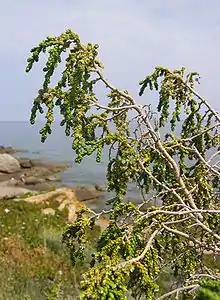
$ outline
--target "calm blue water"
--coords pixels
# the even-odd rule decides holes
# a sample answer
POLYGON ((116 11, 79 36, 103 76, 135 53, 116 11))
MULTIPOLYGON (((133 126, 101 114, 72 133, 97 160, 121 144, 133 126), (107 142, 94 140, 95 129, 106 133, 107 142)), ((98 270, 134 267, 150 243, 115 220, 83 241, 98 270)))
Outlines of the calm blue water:
MULTIPOLYGON (((28 152, 17 154, 21 156, 33 158, 38 158, 55 161, 65 162, 69 163, 71 167, 60 175, 64 184, 72 187, 78 185, 84 185, 105 184, 107 183, 106 176, 106 171, 108 155, 107 149, 103 154, 102 159, 100 163, 96 163, 94 155, 85 159, 81 164, 74 164, 74 153, 71 146, 71 138, 66 137, 64 133, 64 129, 58 125, 54 125, 54 130, 45 143, 41 143, 39 131, 42 126, 40 122, 32 126, 29 122, 0 122, 0 145, 9 146, 20 149, 28 150, 28 152)), ((128 199, 138 201, 139 195, 137 188, 132 184, 129 188, 128 199)), ((113 195, 108 194, 107 197, 112 197, 113 195)))
POLYGON ((71 147, 71 138, 67 138, 64 133, 64 130, 59 125, 55 125, 53 133, 48 138, 45 143, 41 143, 39 131, 42 125, 39 122, 32 126, 27 122, 0 122, 0 145, 9 146, 16 148, 28 150, 28 152, 26 153, 19 154, 19 156, 32 157, 40 158, 55 161, 67 162, 71 165, 70 169, 61 174, 63 182, 68 185, 78 185, 105 184, 106 182, 105 173, 107 160, 104 161, 104 156, 101 163, 96 163, 94 157, 86 158, 80 165, 74 163, 74 153, 71 147))

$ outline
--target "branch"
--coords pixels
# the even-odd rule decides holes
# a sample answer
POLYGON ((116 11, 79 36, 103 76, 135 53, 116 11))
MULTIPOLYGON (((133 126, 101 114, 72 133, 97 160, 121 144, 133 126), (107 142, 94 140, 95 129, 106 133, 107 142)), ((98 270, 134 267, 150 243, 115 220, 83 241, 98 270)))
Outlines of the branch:
POLYGON ((158 229, 154 231, 150 237, 145 248, 141 254, 139 256, 128 261, 123 262, 119 264, 115 267, 115 269, 124 268, 126 265, 135 263, 139 261, 144 258, 144 257, 148 251, 151 247, 154 239, 158 233, 162 231, 162 229, 158 229))
POLYGON ((189 279, 190 280, 193 278, 207 277, 214 280, 220 280, 220 278, 217 276, 212 275, 208 274, 194 274, 196 275, 192 275, 189 279))
POLYGON ((178 212, 174 211, 158 210, 150 212, 147 213, 146 218, 149 215, 163 214, 172 215, 182 215, 194 213, 207 213, 220 214, 220 210, 203 210, 201 209, 193 210, 192 209, 190 210, 176 211, 178 212))
POLYGON ((185 233, 169 227, 164 224, 163 223, 162 227, 172 233, 179 235, 187 239, 192 241, 193 242, 195 243, 193 244, 197 244, 201 246, 210 250, 213 250, 215 252, 220 252, 220 248, 211 246, 208 245, 199 241, 192 237, 188 234, 185 233))
POLYGON ((156 299, 157 300, 161 300, 167 298, 167 297, 172 295, 173 294, 181 292, 188 290, 191 290, 189 289, 193 290, 199 287, 199 285, 198 284, 194 284, 194 285, 187 286, 175 289, 176 290, 172 290, 172 291, 167 293, 156 299))
MULTIPOLYGON (((95 66, 95 71, 98 75, 105 85, 113 91, 117 91, 119 95, 120 95, 126 99, 131 103, 131 106, 126 107, 133 108, 137 111, 144 123, 147 127, 157 147, 161 154, 165 157, 166 161, 170 164, 174 172, 177 181, 183 189, 183 191, 188 200, 189 203, 192 209, 193 207, 196 211, 197 207, 193 199, 192 195, 188 190, 180 174, 180 170, 177 164, 174 159, 170 155, 163 146, 158 135, 153 128, 146 113, 142 106, 137 104, 136 102, 130 95, 119 90, 114 88, 114 86, 109 83, 104 77, 100 70, 95 66)), ((198 214, 199 220, 203 220, 202 214, 198 214)), ((197 96, 202 99, 199 100, 201 100, 208 105, 204 99, 198 95, 197 96)), ((192 90, 192 92, 196 93, 196 92, 187 85, 188 88, 192 90)), ((184 84, 186 84, 185 83, 180 76, 177 76, 181 79, 184 84)), ((220 119, 216 113, 217 117, 219 118, 218 120, 220 123, 220 119)), ((183 204, 184 202, 181 198, 181 203, 183 204)), ((100 108, 108 109, 109 108, 103 107, 100 108)), ((176 76, 176 75, 171 72, 170 73, 176 76)))
MULTIPOLYGON (((148 117, 143 108, 143 106, 137 104, 135 100, 129 95, 119 90, 114 88, 104 77, 100 71, 96 67, 96 72, 107 87, 114 91, 116 91, 123 97, 131 102, 131 106, 127 106, 135 109, 140 116, 144 123, 147 127, 156 145, 162 156, 164 156, 166 161, 171 165, 175 175, 176 179, 183 191, 186 197, 191 208, 195 210, 198 210, 191 193, 187 188, 185 184, 183 179, 180 174, 180 170, 177 164, 170 154, 166 150, 163 146, 160 140, 158 135, 155 131, 150 122, 148 117)), ((145 170, 148 175, 158 184, 162 186, 168 191, 172 192, 179 200, 181 204, 185 205, 185 203, 181 196, 176 192, 167 187, 166 185, 158 181, 151 173, 147 171, 142 162, 139 162, 143 170, 145 170)), ((198 220, 196 217, 196 222, 204 229, 208 232, 215 236, 220 241, 220 237, 216 234, 213 233, 206 225, 202 223, 203 217, 200 212, 198 215, 198 220)), ((204 103, 208 105, 204 99, 200 97, 204 103)), ((219 116, 217 115, 218 122, 220 122, 219 116)), ((108 106, 103 108, 108 109, 108 106)), ((181 77, 180 78, 185 84, 181 77)), ((193 218, 195 217, 192 213, 193 218)), ((191 89, 188 85, 187 87, 191 89)), ((210 109, 212 112, 211 106, 210 109)))
MULTIPOLYGON (((171 225, 184 222, 188 220, 191 220, 191 216, 189 217, 188 217, 178 220, 165 222, 166 225, 171 225)), ((197 223, 196 224, 197 226, 197 223)))
MULTIPOLYGON (((174 195, 175 195, 182 205, 186 207, 186 209, 188 209, 191 214, 194 219, 195 217, 196 222, 205 230, 210 233, 216 238, 219 240, 220 240, 220 236, 214 233, 204 224, 197 218, 196 219, 194 214, 192 213, 190 208, 186 206, 186 205, 183 199, 182 198, 175 190, 171 189, 164 184, 162 183, 155 177, 146 169, 141 161, 139 161, 140 164, 143 170, 158 184, 164 188, 169 192, 170 192, 174 195)), ((203 219, 203 218, 202 214, 198 212, 197 214, 202 217, 200 218, 203 219)), ((191 192, 187 190, 190 195, 191 192)), ((198 208, 194 209, 197 210, 198 210, 198 208)))
POLYGON ((196 138, 215 128, 220 126, 220 123, 218 123, 210 127, 195 135, 189 138, 183 139, 180 140, 182 141, 187 141, 185 142, 190 141, 191 141, 196 138))
MULTIPOLYGON (((212 230, 199 220, 198 220, 194 214, 198 214, 198 213, 202 214, 207 213, 220 214, 220 210, 199 210, 201 209, 193 210, 191 209, 185 205, 184 207, 188 210, 185 210, 176 212, 163 210, 158 210, 146 213, 148 214, 142 214, 141 218, 146 217, 146 218, 150 216, 151 215, 161 214, 170 215, 175 215, 179 216, 181 215, 190 214, 193 219, 195 219, 196 223, 202 228, 209 233, 218 240, 220 241, 220 236, 212 231, 212 230)), ((189 235, 185 236, 185 237, 189 238, 189 235)))
POLYGON ((93 104, 90 106, 95 106, 101 109, 112 111, 128 110, 129 109, 134 108, 137 106, 135 105, 131 105, 116 107, 113 108, 106 106, 101 105, 97 103, 93 104))
MULTIPOLYGON (((170 154, 169 154, 163 146, 161 142, 158 138, 157 135, 154 130, 148 118, 143 114, 143 110, 139 108, 141 107, 140 106, 136 106, 135 109, 140 115, 142 118, 142 119, 147 126, 150 130, 150 133, 154 132, 155 134, 151 134, 153 139, 154 139, 156 145, 160 151, 164 156, 167 162, 171 164, 173 170, 177 181, 182 188, 184 193, 187 198, 190 205, 193 209, 197 209, 197 207, 190 192, 188 190, 180 174, 180 170, 177 164, 170 154)), ((202 220, 203 218, 201 214, 198 214, 199 219, 202 220)), ((135 101, 133 99, 133 104, 135 104, 137 105, 135 101)))
POLYGON ((215 152, 212 156, 211 156, 207 162, 208 163, 210 163, 216 156, 220 155, 220 151, 215 152))
POLYGON ((201 96, 191 87, 184 81, 182 77, 176 74, 169 70, 170 75, 171 74, 180 80, 189 91, 193 94, 199 99, 200 99, 203 104, 208 108, 210 112, 212 112, 214 116, 215 116, 217 121, 220 122, 220 118, 219 114, 215 111, 207 101, 201 96))
POLYGON ((149 175, 149 177, 153 179, 155 183, 162 187, 168 192, 173 193, 175 195, 182 205, 186 206, 185 202, 184 201, 181 196, 177 193, 176 192, 174 189, 170 188, 166 185, 158 180, 151 172, 146 169, 142 161, 138 160, 139 164, 144 172, 148 175, 149 175))
MULTIPOLYGON (((203 157, 199 152, 195 146, 193 146, 191 150, 192 150, 196 153, 199 158, 209 169, 211 171, 216 175, 220 177, 220 173, 214 169, 213 168, 211 165, 210 166, 208 162, 206 162, 206 161, 203 157)), ((184 148, 186 148, 185 146, 184 148)))
POLYGON ((121 96, 126 99, 130 101, 131 103, 133 100, 133 99, 129 94, 125 93, 122 91, 118 89, 117 89, 104 78, 104 76, 99 69, 95 66, 95 71, 98 75, 101 80, 110 90, 115 91, 121 96))

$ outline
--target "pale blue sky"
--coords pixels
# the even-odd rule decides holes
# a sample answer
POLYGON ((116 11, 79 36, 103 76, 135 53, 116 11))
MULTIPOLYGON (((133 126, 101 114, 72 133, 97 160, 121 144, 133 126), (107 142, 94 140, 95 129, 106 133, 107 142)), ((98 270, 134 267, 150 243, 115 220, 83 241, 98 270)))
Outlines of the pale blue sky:
MULTIPOLYGON (((178 68, 185 65, 189 70, 198 70, 202 77, 202 84, 199 91, 218 109, 220 108, 219 92, 220 66, 220 0, 120 0, 41 0, 36 1, 24 0, 0 0, 0 34, 1 38, 0 53, 1 78, 0 80, 1 98, 0 121, 7 120, 28 120, 32 101, 41 84, 42 74, 39 68, 35 68, 28 76, 24 71, 29 50, 47 35, 56 35, 69 28, 78 33, 84 42, 94 42, 100 44, 100 56, 105 65, 105 71, 109 80, 120 87, 129 90, 135 95, 138 90, 138 82, 146 75, 152 72, 154 66, 159 65, 172 68, 178 68)), ((142 103, 150 100, 146 97, 141 99, 142 103)))

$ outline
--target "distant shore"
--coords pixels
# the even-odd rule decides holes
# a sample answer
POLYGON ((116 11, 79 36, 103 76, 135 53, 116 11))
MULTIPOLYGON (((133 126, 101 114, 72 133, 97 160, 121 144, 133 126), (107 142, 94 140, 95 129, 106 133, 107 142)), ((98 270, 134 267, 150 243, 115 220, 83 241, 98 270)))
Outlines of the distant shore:
MULTIPOLYGON (((20 196, 20 195, 34 192, 38 193, 51 191, 61 187, 65 187, 60 178, 60 173, 68 169, 69 165, 66 163, 46 161, 38 158, 18 157, 13 155, 19 153, 29 152, 25 150, 16 149, 6 146, 0 146, 0 199, 7 199, 20 196)), ((97 200, 105 191, 105 186, 95 185, 93 187, 73 186, 74 190, 75 190, 80 201, 86 201, 97 200)))

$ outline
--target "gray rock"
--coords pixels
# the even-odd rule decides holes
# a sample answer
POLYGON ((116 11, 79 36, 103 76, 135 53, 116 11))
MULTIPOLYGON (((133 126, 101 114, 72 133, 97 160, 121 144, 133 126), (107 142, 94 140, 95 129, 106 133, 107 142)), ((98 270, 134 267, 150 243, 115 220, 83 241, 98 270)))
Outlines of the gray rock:
POLYGON ((0 172, 5 173, 13 173, 19 171, 20 169, 21 168, 18 160, 12 156, 8 154, 4 153, 5 154, 0 154, 0 172))
POLYGON ((45 178, 47 181, 58 182, 56 181, 60 181, 62 180, 58 177, 54 175, 50 175, 52 176, 48 176, 45 178))
POLYGON ((31 168, 32 167, 32 163, 30 159, 26 158, 19 158, 18 160, 20 164, 21 167, 24 168, 31 168))
POLYGON ((34 176, 30 176, 28 177, 22 177, 22 180, 24 184, 29 185, 33 185, 45 182, 46 181, 42 178, 39 178, 34 176))
POLYGON ((54 173, 56 173, 64 170, 70 166, 66 163, 57 162, 47 161, 43 161, 40 159, 31 159, 32 165, 35 167, 42 167, 46 168, 54 173))
POLYGON ((103 184, 97 184, 94 186, 97 191, 101 192, 105 192, 106 190, 106 186, 103 184))
POLYGON ((81 201, 86 201, 99 198, 100 197, 100 193, 95 187, 91 187, 77 186, 79 187, 75 187, 74 190, 76 194, 78 200, 81 201))
POLYGON ((27 187, 31 187, 31 189, 38 191, 51 191, 55 189, 56 187, 53 182, 53 184, 52 184, 48 182, 41 182, 43 183, 39 183, 31 186, 31 185, 27 187))
POLYGON ((31 169, 27 169, 25 173, 25 174, 29 174, 29 176, 40 177, 44 177, 49 176, 53 174, 52 171, 45 167, 32 167, 31 169))
POLYGON ((12 154, 15 152, 12 147, 8 147, 0 146, 0 152, 1 154, 5 153, 12 154))
POLYGON ((0 182, 0 188, 3 187, 14 187, 18 185, 19 183, 19 181, 14 178, 12 178, 6 181, 0 182))
POLYGON ((18 187, 1 186, 0 187, 0 199, 10 199, 18 197, 31 192, 30 190, 18 187))
POLYGON ((16 149, 15 149, 10 146, 5 146, 7 147, 3 146, 0 146, 0 154, 6 153, 9 154, 13 154, 18 152, 22 153, 20 152, 27 152, 26 150, 16 149))

